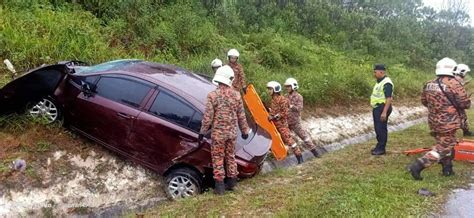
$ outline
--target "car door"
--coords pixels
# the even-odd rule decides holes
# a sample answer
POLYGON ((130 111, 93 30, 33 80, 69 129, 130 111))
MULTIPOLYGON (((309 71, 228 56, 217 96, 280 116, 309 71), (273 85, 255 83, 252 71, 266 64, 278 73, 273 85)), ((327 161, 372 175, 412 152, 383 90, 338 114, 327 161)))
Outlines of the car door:
POLYGON ((148 109, 139 115, 132 131, 130 139, 130 150, 136 158, 153 168, 162 171, 168 167, 178 158, 187 154, 198 147, 197 140, 197 136, 201 125, 202 113, 181 97, 167 90, 160 88, 151 99, 148 109))
POLYGON ((82 93, 77 97, 75 104, 76 128, 113 149, 128 153, 127 148, 127 141, 133 123, 137 118, 144 103, 153 90, 154 85, 148 82, 134 77, 123 75, 103 75, 98 80, 95 86, 93 94, 89 95, 82 93))
POLYGON ((80 126, 87 126, 86 121, 87 123, 88 119, 84 119, 81 114, 82 109, 78 108, 76 104, 78 98, 84 98, 81 85, 86 82, 90 87, 95 87, 97 81, 100 77, 100 75, 84 76, 68 75, 69 78, 63 83, 61 83, 60 87, 55 93, 56 99, 63 107, 63 114, 64 118, 68 124, 73 127, 80 126))

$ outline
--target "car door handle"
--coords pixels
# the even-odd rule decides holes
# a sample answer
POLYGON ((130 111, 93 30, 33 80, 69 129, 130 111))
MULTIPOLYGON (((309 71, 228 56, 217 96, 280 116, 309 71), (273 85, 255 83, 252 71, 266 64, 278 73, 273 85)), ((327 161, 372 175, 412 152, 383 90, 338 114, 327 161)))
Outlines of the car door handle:
POLYGON ((118 112, 117 115, 118 116, 125 119, 130 119, 134 117, 127 114, 120 112, 118 112))

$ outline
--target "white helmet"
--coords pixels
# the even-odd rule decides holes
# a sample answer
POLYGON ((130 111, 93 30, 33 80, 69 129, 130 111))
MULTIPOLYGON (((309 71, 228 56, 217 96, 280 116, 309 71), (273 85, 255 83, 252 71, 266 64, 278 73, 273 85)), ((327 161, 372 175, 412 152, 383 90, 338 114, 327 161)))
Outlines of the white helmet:
POLYGON ((233 56, 238 58, 240 54, 239 53, 236 49, 230 49, 227 54, 228 57, 233 56))
POLYGON ((272 88, 275 93, 280 93, 282 89, 280 83, 279 83, 275 81, 271 81, 269 82, 268 82, 266 87, 268 88, 272 88))
POLYGON ((296 79, 292 78, 288 78, 285 82, 284 85, 287 86, 291 86, 292 90, 297 90, 299 87, 296 79))
POLYGON ((436 75, 445 75, 452 76, 454 75, 454 71, 456 68, 456 62, 452 59, 446 57, 437 62, 436 67, 436 75))
POLYGON ((215 68, 220 67, 224 64, 223 63, 220 59, 217 58, 215 59, 211 62, 211 67, 215 68))
POLYGON ((232 82, 234 78, 234 72, 232 68, 230 66, 226 65, 218 68, 212 81, 214 84, 218 85, 218 83, 221 83, 226 85, 231 86, 232 82))
POLYGON ((464 64, 459 64, 457 65, 456 74, 462 76, 462 77, 466 76, 466 74, 470 72, 470 69, 468 65, 464 64))

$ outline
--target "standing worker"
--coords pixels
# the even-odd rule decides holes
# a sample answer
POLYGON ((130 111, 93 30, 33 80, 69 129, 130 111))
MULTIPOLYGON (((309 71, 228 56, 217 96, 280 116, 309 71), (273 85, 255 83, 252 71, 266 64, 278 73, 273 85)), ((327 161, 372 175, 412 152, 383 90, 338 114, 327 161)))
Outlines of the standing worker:
POLYGON ((275 81, 271 81, 267 83, 267 88, 268 92, 271 97, 270 111, 269 120, 274 122, 277 129, 280 134, 285 145, 291 147, 291 148, 297 159, 298 164, 303 163, 303 157, 300 149, 296 143, 291 136, 288 124, 289 102, 285 97, 280 94, 282 89, 281 85, 275 81))
MULTIPOLYGON (((463 86, 465 86, 466 83, 465 78, 466 74, 470 72, 470 68, 466 65, 464 64, 460 64, 458 65, 454 75, 457 81, 463 86)), ((474 135, 471 131, 470 133, 468 122, 468 117, 465 110, 461 110, 460 112, 461 120, 461 128, 463 131, 463 135, 466 136, 474 136, 474 135)))
POLYGON ((239 56, 240 56, 239 52, 235 49, 230 49, 227 54, 229 63, 229 66, 233 69, 235 77, 234 81, 232 83, 232 87, 236 90, 240 92, 246 85, 245 76, 244 71, 242 65, 238 63, 239 56))
POLYGON ((436 74, 437 78, 427 82, 424 87, 421 99, 423 105, 428 108, 428 120, 430 128, 434 135, 437 144, 428 152, 416 160, 409 166, 409 170, 412 176, 415 180, 422 180, 421 171, 437 162, 442 163, 442 175, 447 176, 454 175, 452 162, 453 156, 453 148, 456 144, 456 138, 455 134, 457 129, 461 128, 461 120, 459 111, 470 108, 471 102, 463 86, 452 76, 456 67, 456 62, 449 58, 444 58, 436 64, 436 74))
POLYGON ((215 184, 215 193, 219 195, 223 195, 226 187, 223 180, 228 177, 227 189, 233 190, 237 183, 237 177, 238 173, 235 158, 235 147, 237 136, 237 123, 241 131, 243 139, 247 139, 250 132, 251 131, 247 123, 241 98, 240 93, 231 88, 232 81, 234 77, 234 71, 228 66, 223 66, 218 68, 212 82, 218 85, 217 89, 209 93, 207 97, 206 108, 201 127, 198 141, 201 142, 204 136, 212 125, 212 132, 211 137, 212 141, 211 150, 211 154, 215 184))
POLYGON ((374 127, 376 134, 377 144, 375 148, 371 152, 372 155, 383 155, 387 152, 385 151, 388 135, 387 124, 388 118, 392 111, 392 100, 394 85, 390 78, 386 76, 385 72, 386 70, 385 65, 381 64, 376 64, 374 67, 374 76, 376 79, 376 83, 373 89, 372 94, 370 98, 370 103, 373 109, 372 111, 373 113, 374 127))
POLYGON ((289 129, 295 133, 300 139, 302 139, 305 145, 312 153, 316 157, 320 157, 320 155, 316 149, 316 147, 312 140, 310 136, 303 128, 301 124, 301 112, 303 109, 303 104, 304 100, 302 95, 298 93, 297 89, 299 88, 298 84, 296 79, 292 78, 288 78, 284 84, 288 94, 287 96, 289 103, 289 108, 288 123, 289 129))

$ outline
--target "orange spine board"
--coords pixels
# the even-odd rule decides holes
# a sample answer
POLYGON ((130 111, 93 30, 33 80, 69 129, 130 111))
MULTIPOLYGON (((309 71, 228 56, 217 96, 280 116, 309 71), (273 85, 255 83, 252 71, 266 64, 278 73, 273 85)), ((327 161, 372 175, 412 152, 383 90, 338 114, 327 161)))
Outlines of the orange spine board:
POLYGON ((272 122, 267 119, 269 115, 262 102, 258 94, 252 84, 249 84, 246 89, 246 93, 243 95, 243 99, 253 117, 258 125, 266 130, 270 134, 272 141, 271 150, 274 156, 278 160, 282 160, 286 158, 287 154, 287 150, 276 127, 272 122))

